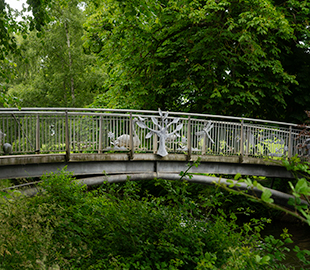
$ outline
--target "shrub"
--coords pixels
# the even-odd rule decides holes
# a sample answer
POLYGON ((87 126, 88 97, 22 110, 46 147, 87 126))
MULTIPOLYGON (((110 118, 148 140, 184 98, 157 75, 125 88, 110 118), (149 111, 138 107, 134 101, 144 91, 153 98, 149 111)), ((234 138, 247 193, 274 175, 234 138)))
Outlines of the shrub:
MULTIPOLYGON (((236 223, 236 214, 222 211, 218 208, 220 202, 216 196, 204 197, 201 192, 199 196, 192 196, 192 186, 184 181, 173 181, 159 180, 154 183, 165 191, 163 196, 156 196, 140 189, 141 185, 128 181, 123 184, 112 184, 104 183, 100 188, 90 191, 84 186, 75 181, 73 177, 64 170, 57 173, 43 176, 42 193, 33 198, 12 196, 3 200, 0 213, 1 227, 0 250, 2 257, 0 268, 5 269, 198 269, 286 269, 281 264, 284 242, 290 240, 276 241, 266 237, 264 245, 260 236, 265 219, 254 220, 239 227, 236 223)), ((284 239, 290 239, 287 234, 284 239)))

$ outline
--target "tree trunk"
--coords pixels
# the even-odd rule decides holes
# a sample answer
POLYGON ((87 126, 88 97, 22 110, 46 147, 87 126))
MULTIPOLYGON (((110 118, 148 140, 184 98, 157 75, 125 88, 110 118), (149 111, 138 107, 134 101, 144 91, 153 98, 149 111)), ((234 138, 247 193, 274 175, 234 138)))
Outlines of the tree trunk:
POLYGON ((74 84, 74 80, 72 72, 72 61, 71 50, 70 37, 68 29, 67 22, 64 23, 66 33, 67 43, 68 51, 69 63, 70 79, 70 83, 72 103, 74 104, 75 102, 75 95, 74 84))

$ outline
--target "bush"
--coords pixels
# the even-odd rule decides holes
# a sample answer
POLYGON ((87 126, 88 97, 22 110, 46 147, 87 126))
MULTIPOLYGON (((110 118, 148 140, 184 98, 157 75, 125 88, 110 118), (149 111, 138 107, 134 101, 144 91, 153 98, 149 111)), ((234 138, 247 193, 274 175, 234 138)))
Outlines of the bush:
MULTIPOLYGON (((0 250, 2 257, 0 269, 287 269, 279 263, 282 259, 283 243, 289 240, 276 241, 271 238, 266 239, 264 245, 260 236, 260 231, 267 220, 254 220, 241 226, 236 225, 236 216, 233 212, 228 215, 219 209, 219 201, 216 196, 222 196, 219 191, 208 198, 201 195, 192 197, 193 187, 184 181, 175 181, 158 180, 154 183, 164 191, 164 195, 158 196, 140 189, 141 185, 130 181, 123 184, 104 184, 99 188, 91 191, 77 182, 67 171, 63 170, 55 174, 43 176, 42 193, 33 198, 10 196, 3 199, 0 213, 1 227, 0 250)), ((283 239, 290 239, 287 234, 283 239)))
POLYGON ((50 226, 51 222, 50 218, 45 213, 52 211, 55 205, 43 203, 41 205, 33 204, 32 200, 24 197, 16 192, 10 192, 3 197, 2 196, 0 211, 0 250, 1 258, 0 269, 41 269, 39 266, 45 258, 49 255, 49 251, 52 247, 52 238, 53 228, 50 226))

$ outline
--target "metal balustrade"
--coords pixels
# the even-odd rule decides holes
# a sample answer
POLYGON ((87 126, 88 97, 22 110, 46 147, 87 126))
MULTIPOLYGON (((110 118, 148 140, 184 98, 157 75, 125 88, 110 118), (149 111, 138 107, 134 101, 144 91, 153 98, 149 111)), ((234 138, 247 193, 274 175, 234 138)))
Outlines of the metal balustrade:
MULTIPOLYGON (((12 145, 12 154, 57 153, 83 153, 128 152, 132 155, 136 153, 157 153, 159 148, 160 140, 159 136, 153 132, 149 134, 149 130, 157 130, 164 120, 157 111, 124 110, 71 108, 28 108, 16 109, 0 108, 0 144, 8 143, 12 145)), ((218 155, 229 156, 234 155, 258 157, 278 157, 283 156, 290 157, 296 154, 303 155, 308 153, 305 146, 306 137, 299 137, 301 129, 295 124, 255 119, 202 114, 197 114, 170 112, 166 116, 164 126, 171 124, 166 133, 172 132, 182 124, 182 128, 165 139, 165 147, 168 153, 178 153, 188 155, 218 155)), ((4 154, 1 147, 0 153, 4 154)))

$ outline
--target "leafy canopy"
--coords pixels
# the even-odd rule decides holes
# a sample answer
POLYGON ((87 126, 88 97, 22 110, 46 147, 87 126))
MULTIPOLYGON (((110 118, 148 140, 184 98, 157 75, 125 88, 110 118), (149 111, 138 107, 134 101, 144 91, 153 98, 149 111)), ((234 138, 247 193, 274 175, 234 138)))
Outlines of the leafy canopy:
MULTIPOLYGON (((281 60, 281 53, 290 51, 289 41, 294 40, 294 27, 286 17, 285 12, 271 1, 266 0, 238 1, 203 1, 191 0, 149 1, 145 0, 125 1, 91 1, 87 11, 90 15, 85 25, 87 31, 84 46, 99 56, 109 72, 109 79, 106 84, 106 92, 97 98, 95 105, 112 107, 157 109, 159 107, 164 109, 239 115, 269 117, 286 106, 285 95, 290 95, 290 86, 296 83, 295 76, 284 69, 281 60)), ((290 6, 297 5, 290 0, 290 6)))

